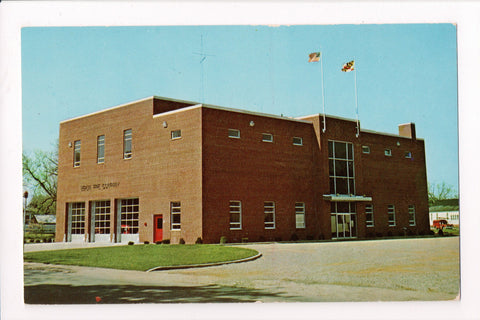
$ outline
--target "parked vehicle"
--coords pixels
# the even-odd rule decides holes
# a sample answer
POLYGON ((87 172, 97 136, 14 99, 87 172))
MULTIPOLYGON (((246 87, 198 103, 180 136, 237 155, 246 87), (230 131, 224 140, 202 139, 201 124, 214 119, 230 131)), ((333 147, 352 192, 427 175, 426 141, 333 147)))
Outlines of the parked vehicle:
POLYGON ((448 222, 449 221, 441 219, 443 220, 434 220, 433 223, 433 227, 437 229, 442 230, 445 228, 447 228, 451 229, 453 226, 452 224, 448 224, 448 222))

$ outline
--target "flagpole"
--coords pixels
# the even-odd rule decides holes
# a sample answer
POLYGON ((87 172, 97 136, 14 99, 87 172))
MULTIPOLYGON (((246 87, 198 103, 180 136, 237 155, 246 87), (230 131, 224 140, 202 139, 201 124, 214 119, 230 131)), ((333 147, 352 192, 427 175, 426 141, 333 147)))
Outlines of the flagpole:
POLYGON ((324 84, 323 65, 323 53, 322 51, 320 55, 321 69, 321 73, 322 91, 322 97, 323 115, 323 127, 322 132, 325 133, 326 131, 326 125, 325 106, 325 100, 324 95, 325 97, 324 88, 324 84))
MULTIPOLYGON (((356 136, 358 139, 360 131, 359 130, 359 125, 358 108, 358 103, 357 86, 357 78, 356 74, 357 72, 357 68, 355 65, 354 73, 355 91, 355 109, 356 113, 357 131, 356 136)), ((355 59, 354 60, 355 62, 355 59)))

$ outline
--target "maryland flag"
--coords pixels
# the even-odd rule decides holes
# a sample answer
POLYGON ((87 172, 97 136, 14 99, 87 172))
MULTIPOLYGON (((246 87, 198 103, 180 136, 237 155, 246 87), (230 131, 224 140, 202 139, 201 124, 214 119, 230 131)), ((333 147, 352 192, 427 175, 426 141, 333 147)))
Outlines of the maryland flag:
POLYGON ((345 72, 349 72, 354 70, 354 62, 355 64, 354 60, 351 61, 344 64, 342 70, 340 71, 345 72))
POLYGON ((308 62, 318 62, 320 60, 321 52, 315 52, 310 54, 309 53, 309 58, 308 62))

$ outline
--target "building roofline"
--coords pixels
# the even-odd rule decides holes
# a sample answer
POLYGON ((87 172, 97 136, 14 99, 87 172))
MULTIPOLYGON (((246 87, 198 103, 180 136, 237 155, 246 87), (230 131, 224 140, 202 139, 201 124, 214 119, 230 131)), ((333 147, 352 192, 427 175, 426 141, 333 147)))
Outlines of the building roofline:
MULTIPOLYGON (((397 134, 381 132, 373 130, 367 129, 362 129, 360 126, 360 133, 365 133, 376 134, 395 137, 398 138, 402 138, 411 140, 411 138, 402 136, 397 134)), ((356 123, 356 120, 354 119, 342 117, 325 114, 326 117, 329 118, 337 119, 356 123)), ((297 117, 297 119, 311 118, 314 117, 323 117, 324 114, 318 113, 319 114, 314 114, 305 116, 297 117)), ((421 140, 423 141, 425 139, 419 138, 414 139, 417 140, 421 140)), ((409 124, 413 122, 408 122, 410 123, 406 123, 404 124, 409 124)), ((399 124, 399 126, 401 125, 405 125, 403 124, 399 124)))
POLYGON ((144 98, 119 105, 114 106, 87 114, 67 119, 60 122, 60 124, 75 120, 76 120, 94 115, 109 111, 123 107, 136 103, 142 102, 151 99, 155 98, 155 96, 151 96, 144 98))

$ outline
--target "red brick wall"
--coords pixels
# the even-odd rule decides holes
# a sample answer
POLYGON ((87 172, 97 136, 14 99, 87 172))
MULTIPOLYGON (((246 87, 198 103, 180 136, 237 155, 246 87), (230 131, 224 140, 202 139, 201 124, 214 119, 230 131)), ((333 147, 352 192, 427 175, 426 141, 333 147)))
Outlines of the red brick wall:
POLYGON ((221 236, 227 237, 228 241, 236 242, 246 238, 252 241, 281 239, 288 241, 295 232, 300 238, 304 238, 309 234, 316 234, 316 221, 313 204, 314 191, 313 176, 314 160, 312 155, 315 145, 314 132, 310 123, 285 120, 213 109, 203 108, 203 198, 204 204, 203 229, 204 239, 208 242, 218 242, 221 236), (229 221, 229 200, 242 200, 242 230, 230 230, 229 221), (264 201, 274 201, 276 206, 276 230, 264 230, 264 201), (295 202, 306 202, 306 229, 295 229, 295 202), (240 130, 241 138, 237 139, 228 137, 228 128, 240 130), (274 137, 274 143, 262 142, 262 133, 271 133, 274 137), (303 137, 303 146, 296 146, 291 143, 294 136, 303 137), (254 126, 250 126, 250 121, 254 121, 254 126))

